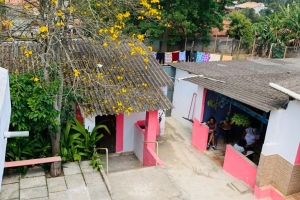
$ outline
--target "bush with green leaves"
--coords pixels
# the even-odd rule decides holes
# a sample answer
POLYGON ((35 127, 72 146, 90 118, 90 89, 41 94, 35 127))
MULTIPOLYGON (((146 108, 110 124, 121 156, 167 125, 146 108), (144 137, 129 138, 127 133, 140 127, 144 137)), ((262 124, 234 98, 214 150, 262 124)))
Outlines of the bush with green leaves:
POLYGON ((99 141, 103 136, 103 133, 98 132, 100 131, 98 130, 103 129, 104 133, 110 134, 110 132, 106 125, 101 124, 101 123, 92 129, 92 131, 87 130, 76 118, 73 123, 67 123, 65 128, 62 133, 61 142, 61 152, 62 160, 65 161, 79 161, 83 159, 91 159, 93 156, 95 147, 99 141))

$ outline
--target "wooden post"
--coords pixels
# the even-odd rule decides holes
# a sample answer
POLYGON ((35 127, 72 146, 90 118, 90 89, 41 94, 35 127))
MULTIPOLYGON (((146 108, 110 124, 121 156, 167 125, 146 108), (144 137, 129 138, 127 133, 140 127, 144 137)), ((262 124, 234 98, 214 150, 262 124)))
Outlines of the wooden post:
POLYGON ((216 35, 214 47, 214 54, 216 50, 217 41, 218 35, 216 35))
POLYGON ((286 57, 287 47, 286 45, 285 48, 283 59, 284 58, 286 57))
POLYGON ((240 49, 242 38, 241 36, 238 47, 238 51, 237 60, 239 59, 240 49))
POLYGON ((251 55, 252 58, 253 56, 256 43, 256 39, 254 39, 253 44, 251 55))
POLYGON ((273 45, 273 44, 272 42, 270 49, 268 59, 270 59, 272 51, 273 45))

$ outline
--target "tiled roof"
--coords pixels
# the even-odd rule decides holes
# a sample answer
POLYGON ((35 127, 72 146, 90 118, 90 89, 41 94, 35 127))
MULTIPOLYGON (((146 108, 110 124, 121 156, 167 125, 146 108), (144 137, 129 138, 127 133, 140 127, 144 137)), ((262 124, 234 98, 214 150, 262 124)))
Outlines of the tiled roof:
MULTIPOLYGON (((160 88, 168 85, 172 85, 173 83, 161 66, 155 59, 149 51, 147 50, 149 62, 144 63, 144 56, 138 55, 130 56, 131 50, 127 42, 123 41, 118 48, 114 47, 103 47, 103 45, 78 41, 67 44, 65 47, 69 57, 61 56, 61 59, 65 60, 63 63, 64 79, 66 85, 79 90, 83 90, 84 96, 92 99, 86 104, 82 104, 81 107, 86 113, 92 112, 98 115, 102 115, 122 113, 126 109, 130 107, 133 112, 140 112, 149 110, 168 109, 174 108, 160 88), (80 73, 79 78, 74 77, 74 69, 78 69, 80 73), (123 109, 118 107, 118 102, 121 102, 123 109)), ((0 65, 8 69, 11 73, 18 69, 19 74, 28 71, 34 72, 40 69, 40 65, 33 62, 28 63, 20 68, 20 62, 24 57, 24 53, 19 50, 22 44, 12 45, 12 43, 0 44, 0 65)), ((34 53, 42 50, 35 44, 29 43, 27 48, 32 50, 34 53)), ((142 43, 138 45, 142 45, 143 49, 147 49, 142 43)), ((23 60, 23 65, 26 59, 23 60)))
POLYGON ((262 60, 264 59, 252 59, 254 60, 242 61, 211 62, 203 63, 182 63, 170 64, 170 65, 197 75, 204 75, 199 77, 186 78, 185 81, 189 81, 196 84, 217 92, 264 111, 268 111, 284 107, 289 100, 288 96, 268 86, 270 82, 283 84, 281 86, 289 88, 295 92, 300 91, 300 86, 299 82, 300 78, 300 66, 298 65, 300 59, 262 60))

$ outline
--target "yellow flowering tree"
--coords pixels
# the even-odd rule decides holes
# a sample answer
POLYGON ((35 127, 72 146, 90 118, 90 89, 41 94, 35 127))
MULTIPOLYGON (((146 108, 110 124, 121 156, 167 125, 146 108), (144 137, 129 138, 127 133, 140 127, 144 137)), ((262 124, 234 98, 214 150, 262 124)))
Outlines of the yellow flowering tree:
MULTIPOLYGON (((65 83, 65 79, 67 71, 66 67, 72 68, 73 74, 67 74, 72 77, 73 85, 72 90, 77 90, 79 86, 75 81, 82 80, 91 82, 92 77, 97 77, 100 81, 106 74, 101 73, 95 74, 84 69, 79 69, 74 59, 70 54, 70 42, 74 41, 78 41, 101 45, 105 48, 113 49, 122 53, 123 49, 119 48, 119 45, 126 43, 130 51, 130 56, 143 56, 144 64, 144 69, 148 69, 148 50, 139 44, 144 41, 144 35, 139 34, 128 37, 121 33, 126 26, 126 20, 130 17, 142 18, 145 20, 161 20, 158 0, 80 0, 69 1, 55 0, 24 0, 15 4, 5 4, 3 0, 0 0, 0 10, 4 10, 6 14, 2 17, 1 22, 2 31, 0 33, 0 39, 2 47, 2 57, 0 65, 9 69, 13 68, 15 73, 22 73, 27 72, 36 73, 35 70, 42 71, 43 77, 38 77, 33 75, 32 81, 38 84, 42 78, 46 88, 54 79, 60 82, 57 96, 52 97, 56 100, 52 108, 61 113, 62 103, 66 99, 64 95, 65 83), (12 46, 18 50, 13 53, 5 50, 5 45, 12 46)), ((58 128, 54 129, 56 134, 50 134, 53 155, 58 155, 60 150, 61 120, 59 115, 54 123, 58 128)), ((130 114, 134 109, 130 106, 124 106, 121 101, 116 101, 112 107, 116 113, 125 113, 130 114)), ((61 162, 51 164, 50 171, 52 176, 58 176, 61 172, 61 162)), ((127 95, 134 90, 125 87, 121 87, 117 95, 127 95)), ((123 79, 124 69, 121 68, 115 76, 119 81, 123 79)), ((114 80, 109 80, 109 86, 113 88, 114 80)), ((147 87, 147 83, 141 83, 138 87, 147 87)), ((86 108, 87 114, 91 114, 91 110, 86 108)), ((101 68, 101 62, 97 67, 101 68)), ((122 59, 126 60, 126 55, 122 59)), ((100 84, 108 84, 104 82, 100 84)))

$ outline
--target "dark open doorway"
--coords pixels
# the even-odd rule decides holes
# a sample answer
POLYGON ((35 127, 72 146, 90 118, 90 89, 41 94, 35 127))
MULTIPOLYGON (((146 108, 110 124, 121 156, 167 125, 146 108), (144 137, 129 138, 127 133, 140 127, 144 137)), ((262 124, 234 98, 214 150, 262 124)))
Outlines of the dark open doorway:
POLYGON ((102 130, 104 129, 99 129, 98 131, 104 135, 100 140, 99 144, 97 145, 101 148, 108 148, 108 152, 111 153, 115 153, 116 151, 116 116, 114 115, 108 115, 106 116, 97 116, 96 119, 96 125, 99 125, 100 123, 107 126, 107 127, 110 131, 110 134, 109 134, 102 130))

